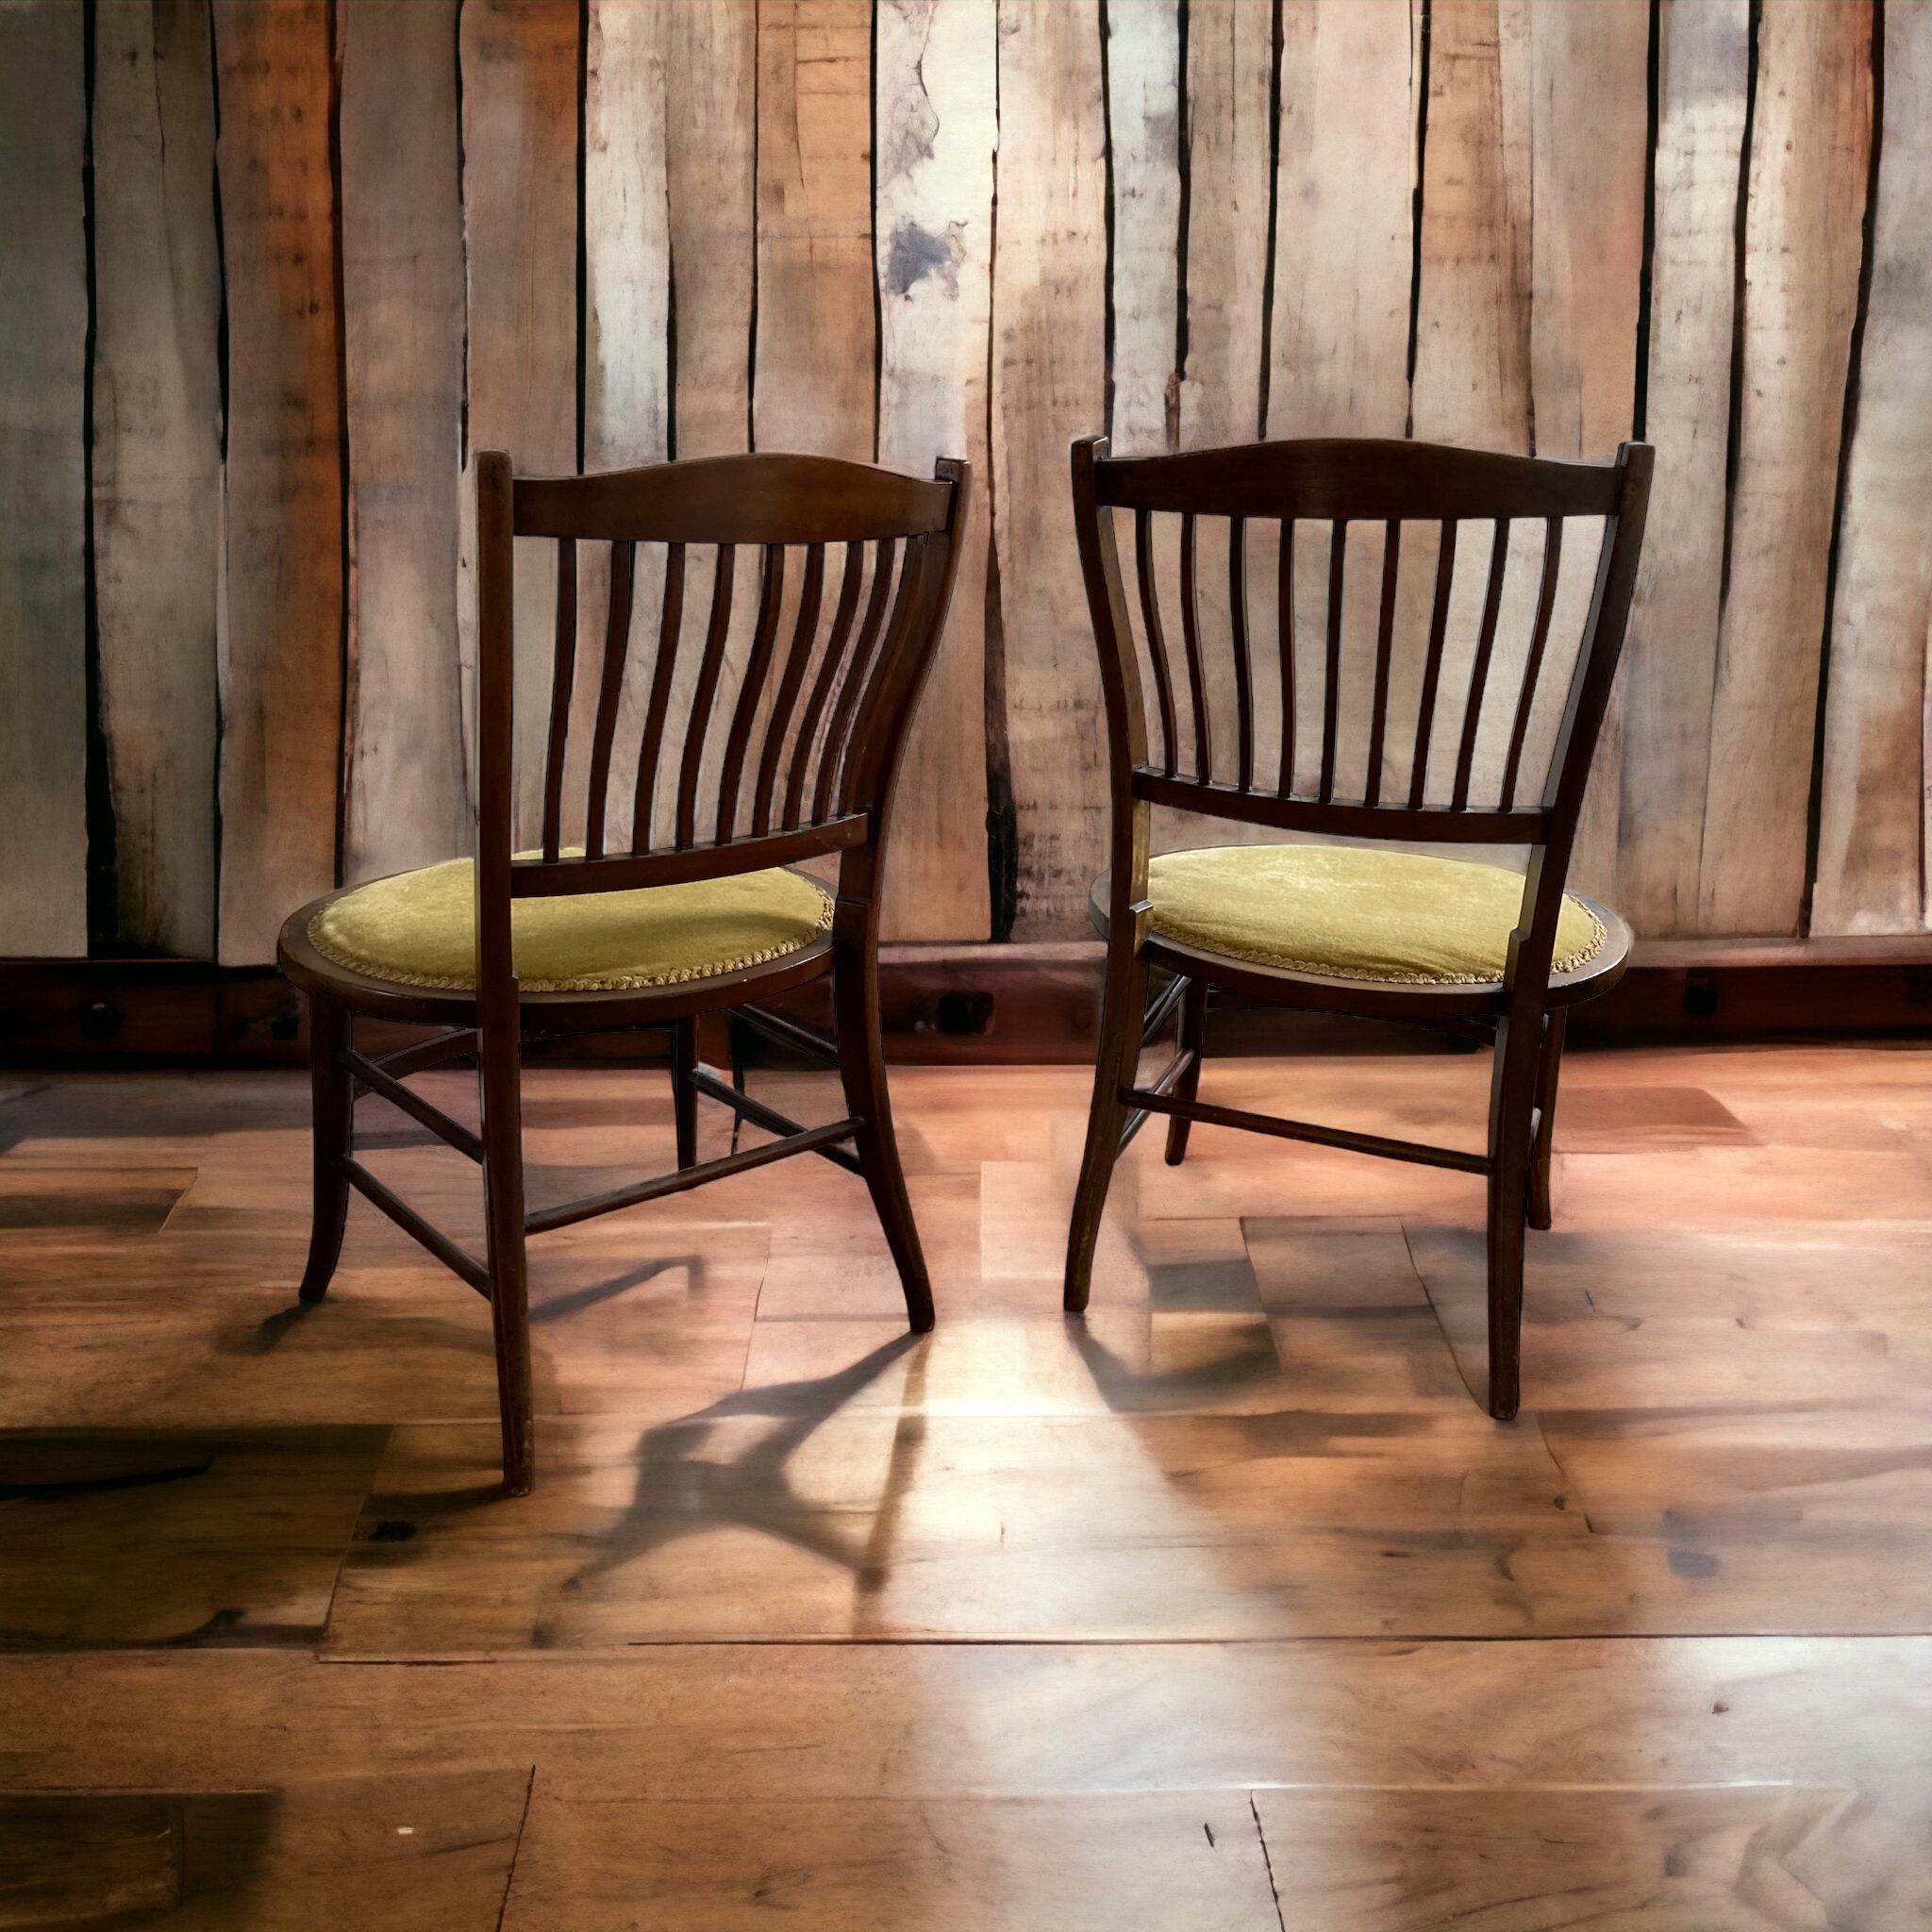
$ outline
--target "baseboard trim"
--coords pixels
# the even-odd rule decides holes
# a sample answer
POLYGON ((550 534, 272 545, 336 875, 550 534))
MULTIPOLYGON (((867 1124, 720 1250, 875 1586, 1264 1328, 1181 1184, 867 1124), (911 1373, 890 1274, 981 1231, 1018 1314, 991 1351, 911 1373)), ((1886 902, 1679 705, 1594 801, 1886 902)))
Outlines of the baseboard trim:
MULTIPOLYGON (((307 1051, 301 997, 273 968, 228 968, 170 958, 0 961, 0 1064, 13 1067, 301 1064, 307 1051)), ((1858 956, 1792 960, 1778 941, 1765 951, 1690 963, 1663 946, 1641 949, 1617 990, 1575 1014, 1572 1037, 1579 1043, 1720 1043, 1752 1040, 1932 1035, 1932 941, 1900 957, 1871 945, 1858 956)), ((1103 954, 1098 941, 996 945, 893 944, 881 949, 882 1007, 890 1058, 902 1063, 1079 1062, 1090 1057, 1096 1033, 1103 954)), ((1217 1019, 1218 1050, 1235 1052, 1468 1050, 1406 1027, 1276 1011, 1236 1010, 1217 1019)), ((584 1039, 570 1048, 571 1059, 654 1062, 663 1058, 661 1035, 646 1032, 584 1039)), ((803 1018, 824 1025, 829 1016, 822 985, 785 1002, 803 1018)), ((723 1025, 707 1053, 723 1052, 723 1025)))

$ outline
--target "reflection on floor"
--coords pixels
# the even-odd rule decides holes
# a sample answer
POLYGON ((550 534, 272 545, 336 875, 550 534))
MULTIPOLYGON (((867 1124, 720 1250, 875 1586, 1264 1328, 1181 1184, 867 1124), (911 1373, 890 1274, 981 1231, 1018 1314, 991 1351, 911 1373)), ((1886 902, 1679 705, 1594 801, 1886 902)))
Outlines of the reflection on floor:
MULTIPOLYGON (((902 1070, 893 1088, 941 1324, 915 1341, 858 1182, 799 1161, 544 1238, 535 1250, 540 1483, 527 1500, 496 1494, 491 1357, 484 1306, 359 1206, 329 1302, 296 1307, 307 1193, 306 1087, 284 1074, 0 1076, 0 1925, 629 1927, 1484 1928, 1924 1927, 1932 1906, 1932 1082, 1922 1048, 1574 1055, 1558 1125, 1557 1229, 1530 1242, 1524 1418, 1496 1425, 1481 1412, 1483 1274, 1478 1182, 1201 1128, 1180 1171, 1147 1134, 1123 1165, 1085 1322, 1059 1316, 1057 1282, 1087 1086, 1078 1070, 902 1070)), ((1448 1055, 1215 1063, 1212 1098, 1467 1145, 1480 1134, 1485 1061, 1448 1055)), ((531 1078, 532 1199, 663 1165, 671 1133, 661 1076, 550 1070, 531 1078)), ((478 1236, 475 1172, 371 1101, 371 1165, 460 1235, 478 1236)), ((827 1082, 767 1074, 758 1089, 805 1119, 839 1110, 827 1082)), ((462 1110, 469 1083, 452 1073, 426 1083, 462 1110)))

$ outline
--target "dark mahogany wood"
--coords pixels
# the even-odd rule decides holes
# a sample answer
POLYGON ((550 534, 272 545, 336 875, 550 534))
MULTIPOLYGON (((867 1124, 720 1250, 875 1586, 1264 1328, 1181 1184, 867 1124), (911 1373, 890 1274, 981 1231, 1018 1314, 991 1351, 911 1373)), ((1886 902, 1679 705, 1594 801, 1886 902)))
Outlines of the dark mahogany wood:
POLYGON ((476 457, 478 664, 477 962, 475 991, 409 988, 341 967, 315 950, 308 927, 326 898, 295 912, 282 930, 279 963, 310 1000, 315 1135, 313 1231, 302 1298, 320 1300, 336 1265, 353 1187, 491 1302, 507 1491, 526 1493, 535 1473, 525 1244, 529 1236, 810 1151, 864 1176, 900 1273, 913 1329, 933 1325, 931 1291, 892 1134, 877 1010, 878 894, 893 791, 911 718, 944 625, 967 502, 968 466, 945 458, 930 482, 846 462, 793 456, 741 456, 576 478, 514 478, 507 456, 484 451, 476 457), (607 992, 524 993, 511 950, 511 902, 520 897, 628 890, 740 874, 829 854, 840 862, 833 929, 776 961, 673 986, 607 992), (662 1025, 671 1037, 676 1169, 584 1200, 526 1209, 521 1139, 521 1057, 525 1039, 662 1025), (848 1118, 809 1129, 726 1087, 698 1060, 697 1018, 783 994, 830 975, 848 1118), (355 1160, 352 1118, 357 1086, 389 1099, 484 1170, 487 1253, 470 1256, 355 1160), (512 652, 515 541, 555 539, 559 580, 541 799, 541 857, 516 858, 512 652), (564 822, 581 546, 610 546, 610 591, 580 825, 564 822), (661 547, 663 592, 627 822, 611 794, 641 545, 661 547), (473 1053, 478 1058, 483 1126, 475 1134, 402 1084, 408 1074, 473 1053), (781 1137, 707 1163, 697 1160, 696 1099, 724 1091, 740 1115, 781 1137), (451 1031, 377 1061, 353 1051, 354 1017, 442 1025, 451 1031), (756 545, 761 557, 759 599, 741 666, 729 648, 737 548, 756 545), (688 544, 714 551, 708 608, 688 627, 688 544), (825 546, 842 547, 844 578, 822 641, 825 546), (679 662, 696 655, 690 715, 680 732, 671 715, 679 662), (654 844, 653 799, 676 774, 670 841, 654 844), (803 577, 790 623, 783 622, 788 550, 803 553, 803 577), (714 721, 728 721, 722 752, 707 746, 714 721))
POLYGON ((1111 868, 1094 886, 1093 917, 1108 946, 1088 1139, 1069 1231, 1064 1304, 1084 1310, 1101 1217, 1118 1154, 1149 1114, 1169 1118, 1168 1160, 1178 1164, 1197 1121, 1482 1174, 1489 1190, 1490 1412, 1502 1419, 1518 1412, 1524 1229, 1549 1225, 1551 1141, 1567 1011, 1621 978, 1631 948, 1627 925, 1599 908, 1608 937, 1595 957, 1569 974, 1552 974, 1557 924, 1589 771, 1622 648, 1646 511, 1653 452, 1627 442, 1609 464, 1553 462, 1404 441, 1310 440, 1114 462, 1102 437, 1072 447, 1074 509, 1109 726, 1111 868), (1153 933, 1147 882, 1149 809, 1155 803, 1283 831, 1402 842, 1527 844, 1530 853, 1519 919, 1498 980, 1466 987, 1366 982, 1264 967, 1179 944, 1153 933), (1487 1150, 1478 1155, 1217 1107, 1197 1098, 1211 991, 1286 1007, 1483 1030, 1495 1043, 1487 1150), (1545 667, 1565 518, 1605 520, 1593 588, 1548 770, 1535 805, 1516 805, 1529 721, 1545 667), (1367 762, 1359 798, 1339 795, 1339 709, 1346 652, 1346 542, 1351 521, 1385 526, 1367 762), (1278 523, 1282 748, 1275 774, 1255 772, 1242 532, 1249 519, 1278 523), (1294 541, 1298 522, 1327 523, 1330 547, 1319 698, 1322 738, 1312 796, 1298 790, 1295 771, 1294 541), (1436 524, 1440 544, 1412 737, 1389 728, 1403 523, 1436 524), (1150 560, 1157 515, 1179 517, 1186 670, 1195 714, 1193 770, 1180 768, 1173 693, 1150 560), (1479 627, 1467 671, 1447 677, 1447 638, 1459 526, 1476 521, 1493 526, 1479 627), (1542 520, 1545 556, 1532 627, 1520 655, 1499 649, 1513 520, 1542 520), (1206 637, 1195 598, 1193 558, 1201 519, 1227 520, 1232 568, 1227 639, 1206 637), (1148 974, 1158 968, 1181 983, 1177 1055, 1155 1083, 1138 1086, 1135 1068, 1149 1026, 1148 974), (1231 652, 1238 752, 1236 783, 1212 773, 1201 693, 1210 686, 1208 653, 1231 652), (1472 800, 1479 730, 1492 695, 1512 721, 1497 800, 1472 800), (1137 639, 1117 550, 1115 508, 1133 511, 1141 631, 1137 639), (1447 804, 1429 799, 1429 755, 1437 738, 1455 755, 1447 804), (1150 719, 1139 668, 1143 648, 1153 665, 1158 757, 1148 756, 1150 719), (1500 690, 1501 665, 1511 664, 1515 690, 1500 690))

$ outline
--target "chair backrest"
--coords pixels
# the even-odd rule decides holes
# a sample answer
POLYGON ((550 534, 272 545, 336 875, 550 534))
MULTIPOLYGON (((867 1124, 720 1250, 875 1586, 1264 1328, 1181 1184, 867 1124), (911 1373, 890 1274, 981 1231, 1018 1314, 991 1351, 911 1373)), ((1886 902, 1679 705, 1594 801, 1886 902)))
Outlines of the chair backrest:
POLYGON ((942 458, 930 481, 833 458, 771 454, 678 461, 576 477, 513 476, 508 456, 483 451, 477 457, 478 891, 500 871, 508 897, 625 889, 742 873, 833 851, 877 853, 905 733, 944 624, 965 505, 967 465, 942 458), (517 842, 539 847, 540 857, 511 858, 517 842))
POLYGON ((1153 803, 1281 830, 1394 841, 1531 846, 1524 924, 1554 925, 1590 766, 1621 652, 1647 503, 1652 450, 1631 442, 1600 466, 1509 456, 1404 441, 1307 440, 1116 460, 1102 437, 1073 445, 1073 497, 1109 726, 1117 874, 1145 872, 1145 808, 1153 803), (1131 525, 1133 591, 1121 565, 1122 525, 1131 525))

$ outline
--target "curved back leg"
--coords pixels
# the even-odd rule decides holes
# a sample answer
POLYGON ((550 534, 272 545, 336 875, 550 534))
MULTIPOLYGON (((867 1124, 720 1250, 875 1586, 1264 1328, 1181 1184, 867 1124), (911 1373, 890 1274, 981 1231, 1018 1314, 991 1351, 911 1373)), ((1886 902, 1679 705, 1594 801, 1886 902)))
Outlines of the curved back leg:
POLYGON ((1095 1074, 1085 1149, 1072 1213, 1062 1303, 1068 1313, 1086 1309, 1091 1292, 1091 1274, 1101 1220, 1118 1156, 1127 1110, 1119 1097, 1122 1088, 1130 1084, 1139 1059, 1147 973, 1137 923, 1116 919, 1109 927, 1108 962, 1095 1074))
POLYGON ((350 1044, 350 1020, 345 1010, 335 1001, 312 992, 308 999, 312 1100, 313 1198, 310 1247, 299 1292, 302 1303, 314 1305, 324 1298, 338 1263, 345 1227, 349 1185, 341 1164, 351 1153, 353 1138, 353 1079, 337 1056, 350 1044))
POLYGON ((835 912, 833 989, 839 1065, 848 1113, 860 1123, 854 1138, 855 1149, 902 1283, 911 1331, 924 1334, 934 1328, 935 1313, 929 1279, 899 1159, 891 1111, 879 1024, 876 958, 876 914, 872 903, 841 897, 835 912))
MULTIPOLYGON (((1193 1057, 1174 1086, 1175 1097, 1190 1102, 1197 1098, 1205 1044, 1208 982, 1198 978, 1191 980, 1182 998, 1176 1040, 1177 1050, 1191 1052, 1193 1057)), ((1191 1123, 1183 1117, 1175 1115, 1169 1120, 1165 1155, 1166 1164, 1176 1167, 1184 1161, 1191 1123)))
POLYGON ((1560 1010, 1549 1014, 1544 1024, 1534 1104, 1538 1111, 1538 1125, 1531 1156, 1527 1199, 1528 1226, 1541 1231, 1550 1229, 1553 1220, 1551 1172, 1554 1123, 1567 1014, 1560 1010))

